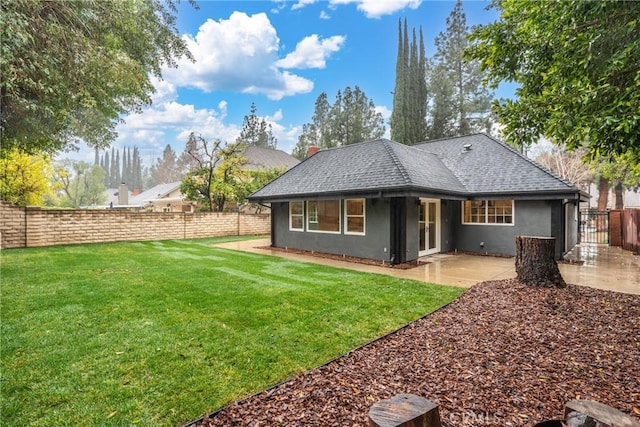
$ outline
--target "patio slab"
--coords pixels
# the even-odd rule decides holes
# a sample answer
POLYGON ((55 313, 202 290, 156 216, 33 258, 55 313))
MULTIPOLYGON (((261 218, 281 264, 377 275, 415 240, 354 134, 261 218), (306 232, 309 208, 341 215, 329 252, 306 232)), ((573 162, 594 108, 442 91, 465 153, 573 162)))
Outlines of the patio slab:
MULTIPOLYGON (((270 240, 267 238, 223 243, 215 246, 223 248, 274 256, 365 272, 390 275, 396 277, 454 286, 469 287, 481 281, 508 279, 516 277, 514 258, 509 258, 464 254, 438 254, 420 259, 429 263, 411 269, 405 270, 373 265, 362 264, 270 249, 270 240)), ((583 265, 573 264, 559 264, 560 272, 567 283, 587 286, 596 288, 640 295, 640 257, 618 248, 599 245, 588 246, 584 245, 575 248, 568 256, 569 259, 583 261, 583 265)))

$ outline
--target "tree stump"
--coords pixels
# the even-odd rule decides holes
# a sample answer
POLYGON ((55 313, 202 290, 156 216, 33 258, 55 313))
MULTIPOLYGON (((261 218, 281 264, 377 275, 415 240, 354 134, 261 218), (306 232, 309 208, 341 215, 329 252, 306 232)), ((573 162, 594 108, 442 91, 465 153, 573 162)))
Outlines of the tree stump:
POLYGON ((441 423, 438 409, 438 405, 422 397, 409 394, 400 394, 388 399, 382 400, 377 402, 371 407, 368 415, 370 427, 441 427, 441 423))
POLYGON ((560 273, 555 257, 555 238, 551 237, 516 236, 516 254, 515 265, 517 276, 517 280, 521 283, 532 286, 547 287, 565 287, 566 284, 560 273))

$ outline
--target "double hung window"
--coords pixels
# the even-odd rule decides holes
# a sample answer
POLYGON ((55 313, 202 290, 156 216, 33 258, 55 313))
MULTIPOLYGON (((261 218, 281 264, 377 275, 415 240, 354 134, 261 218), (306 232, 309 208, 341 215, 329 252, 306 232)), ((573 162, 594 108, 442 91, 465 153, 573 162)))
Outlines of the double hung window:
POLYGON ((347 199, 345 202, 345 215, 346 227, 345 234, 365 234, 365 199, 347 199))
POLYGON ((293 201, 289 203, 289 224, 290 230, 295 231, 303 231, 304 221, 304 202, 295 202, 293 201))
POLYGON ((514 204, 513 200, 474 200, 463 202, 463 224, 496 224, 513 225, 514 221, 513 218, 514 204))

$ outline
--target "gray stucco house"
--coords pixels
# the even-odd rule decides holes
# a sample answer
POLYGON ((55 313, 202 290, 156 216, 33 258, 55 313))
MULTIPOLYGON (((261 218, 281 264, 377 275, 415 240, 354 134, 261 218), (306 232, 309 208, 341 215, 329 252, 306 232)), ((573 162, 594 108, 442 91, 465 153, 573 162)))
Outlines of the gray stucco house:
POLYGON ((299 249, 378 260, 393 264, 410 261, 429 254, 454 250, 509 255, 515 255, 515 236, 520 235, 556 237, 556 257, 560 258, 579 241, 578 224, 579 202, 588 196, 571 183, 560 178, 489 135, 475 134, 467 136, 431 141, 409 147, 383 138, 318 152, 250 196, 251 202, 272 204, 271 246, 299 249))

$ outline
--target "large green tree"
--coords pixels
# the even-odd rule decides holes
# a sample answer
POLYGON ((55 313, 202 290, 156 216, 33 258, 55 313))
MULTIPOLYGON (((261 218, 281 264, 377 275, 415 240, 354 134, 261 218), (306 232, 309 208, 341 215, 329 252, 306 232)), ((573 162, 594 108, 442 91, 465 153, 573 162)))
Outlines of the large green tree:
POLYGON ((433 60, 433 65, 429 74, 429 90, 433 97, 429 110, 429 120, 428 135, 429 139, 464 135, 476 132, 486 131, 490 128, 491 104, 492 95, 483 87, 482 82, 484 75, 480 70, 480 61, 466 59, 462 56, 469 45, 467 37, 470 31, 466 23, 466 19, 461 0, 458 0, 454 8, 446 20, 446 30, 438 35, 435 40, 436 50, 433 60))
POLYGON ((368 98, 364 92, 357 86, 352 90, 348 85, 343 91, 338 91, 333 105, 329 105, 326 93, 322 93, 316 100, 316 107, 311 123, 303 125, 303 132, 299 137, 298 142, 293 151, 294 156, 301 159, 306 155, 308 147, 312 145, 321 148, 332 148, 382 137, 385 131, 384 121, 381 113, 377 112, 374 102, 368 98))
POLYGON ((322 92, 315 101, 314 113, 311 122, 303 125, 303 133, 298 137, 298 142, 292 152, 292 156, 302 161, 306 156, 310 146, 315 146, 320 147, 329 145, 328 140, 330 139, 329 122, 329 114, 331 107, 326 92, 322 92))
POLYGON ((155 164, 150 168, 154 183, 153 185, 165 184, 181 180, 184 175, 178 162, 178 159, 175 152, 168 143, 164 148, 162 158, 157 158, 155 164))
POLYGON ((176 28, 176 0, 105 1, 101 0, 66 1, 31 0, 3 0, 0 4, 0 70, 1 78, 0 155, 13 147, 19 147, 26 152, 53 152, 74 147, 80 139, 91 146, 107 147, 115 136, 115 126, 122 115, 131 111, 137 111, 151 102, 150 95, 154 90, 149 76, 160 76, 162 65, 174 66, 176 59, 189 53, 176 28))
POLYGON ((83 161, 77 161, 70 159, 64 159, 56 166, 53 178, 53 185, 58 193, 57 199, 52 199, 53 204, 59 206, 77 208, 84 206, 99 205, 103 203, 107 200, 105 193, 106 188, 104 184, 106 174, 103 168, 98 165, 92 165, 83 161))
POLYGON ((243 122, 243 126, 238 141, 243 144, 251 146, 255 146, 275 149, 277 144, 277 139, 273 134, 272 126, 266 122, 264 118, 260 119, 257 115, 257 108, 253 102, 250 108, 250 114, 245 116, 243 122))
POLYGON ((247 160, 243 153, 246 146, 238 141, 232 144, 226 144, 219 139, 210 140, 192 132, 189 137, 186 145, 187 149, 186 153, 193 158, 194 166, 182 180, 180 190, 187 198, 200 203, 209 211, 224 211, 226 200, 237 200, 244 195, 244 183, 246 175, 242 167, 246 164, 247 160))
POLYGON ((517 145, 528 145, 544 135, 559 144, 564 143, 570 150, 585 145, 591 158, 613 158, 617 155, 625 155, 633 165, 640 161, 640 39, 640 2, 602 1, 569 1, 543 2, 512 0, 494 0, 493 5, 500 13, 500 19, 491 24, 477 27, 470 36, 474 44, 466 51, 470 58, 480 59, 483 70, 488 72, 488 82, 495 87, 502 81, 510 81, 519 83, 515 99, 496 106, 501 121, 504 125, 504 135, 517 145))

